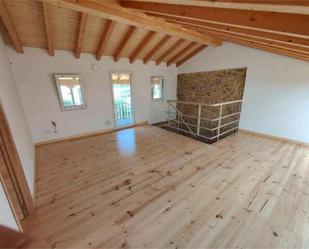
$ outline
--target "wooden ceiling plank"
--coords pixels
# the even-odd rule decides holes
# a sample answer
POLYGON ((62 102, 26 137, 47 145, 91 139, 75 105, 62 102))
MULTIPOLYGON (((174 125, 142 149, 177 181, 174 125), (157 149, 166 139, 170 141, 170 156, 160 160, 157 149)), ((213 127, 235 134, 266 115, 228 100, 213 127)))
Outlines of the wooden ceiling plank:
POLYGON ((192 29, 195 27, 204 28, 204 27, 215 30, 228 32, 236 34, 245 35, 250 35, 255 37, 268 39, 271 41, 279 41, 286 44, 290 44, 302 47, 306 47, 309 48, 309 38, 303 38, 295 36, 279 34, 271 32, 261 31, 248 28, 244 28, 234 27, 229 25, 221 24, 210 23, 198 20, 193 20, 181 17, 177 17, 167 16, 159 14, 150 14, 150 15, 159 17, 164 18, 168 21, 178 23, 176 24, 182 25, 188 28, 192 29))
POLYGON ((134 26, 130 26, 127 31, 125 35, 119 45, 114 54, 114 60, 115 62, 119 61, 120 57, 121 57, 121 53, 127 44, 128 42, 132 37, 136 30, 136 27, 134 26))
POLYGON ((14 47, 16 51, 20 53, 24 53, 22 44, 20 38, 14 25, 8 11, 5 1, 1 0, 3 1, 0 1, 0 15, 5 26, 7 30, 12 41, 14 47))
POLYGON ((197 20, 204 20, 215 23, 234 25, 240 27, 249 27, 262 30, 269 30, 286 33, 287 34, 296 34, 302 36, 309 36, 309 30, 308 25, 303 25, 309 23, 309 15, 295 14, 285 13, 267 12, 247 10, 229 9, 183 5, 168 4, 162 3, 141 2, 135 1, 123 1, 123 6, 146 12, 153 13, 164 14, 172 16, 181 16, 197 20))
POLYGON ((156 62, 156 65, 158 65, 170 54, 182 44, 183 44, 185 40, 184 39, 180 39, 176 41, 176 43, 169 48, 160 56, 156 62))
POLYGON ((138 45, 133 52, 130 57, 130 63, 133 63, 136 59, 139 54, 144 48, 147 44, 148 43, 154 38, 156 33, 153 31, 149 31, 145 36, 144 38, 138 45))
POLYGON ((84 36, 87 22, 88 16, 89 15, 85 13, 81 13, 79 29, 77 43, 75 52, 75 56, 76 58, 80 58, 81 51, 84 39, 84 36))
POLYGON ((96 59, 99 60, 100 60, 104 53, 104 51, 110 38, 116 24, 117 23, 111 20, 107 20, 102 36, 98 49, 96 55, 96 59))
POLYGON ((42 1, 42 6, 43 12, 44 22, 46 34, 47 40, 48 52, 50 56, 54 56, 54 45, 53 36, 52 25, 51 20, 49 7, 47 3, 43 2, 42 1))
POLYGON ((167 66, 169 66, 174 63, 178 61, 176 60, 179 60, 181 57, 182 56, 186 53, 197 44, 194 42, 192 42, 188 45, 182 50, 173 57, 167 62, 167 66))
POLYGON ((186 56, 182 59, 176 63, 177 68, 178 67, 183 64, 197 54, 207 47, 208 46, 202 45, 199 46, 199 47, 186 56))
MULTIPOLYGON (((165 3, 177 5, 190 5, 200 7, 205 7, 222 8, 244 10, 260 11, 269 12, 289 13, 300 14, 309 14, 309 1, 247 1, 249 0, 243 1, 236 1, 228 0, 224 1, 202 0, 193 0, 195 1, 189 0, 135 0, 133 1, 140 2, 165 3)), ((132 0, 122 0, 123 5, 126 6, 125 2, 129 2, 132 0)))
POLYGON ((148 63, 151 58, 155 55, 155 53, 159 51, 159 49, 163 47, 166 43, 167 42, 170 40, 171 36, 169 35, 165 35, 154 47, 145 57, 143 60, 143 63, 146 64, 148 63))
POLYGON ((114 1, 103 1, 99 0, 83 1, 61 0, 41 0, 55 5, 65 8, 86 13, 103 18, 112 20, 134 26, 161 33, 166 34, 180 38, 182 38, 199 43, 209 45, 217 46, 221 45, 221 41, 217 40, 210 36, 206 36, 200 33, 183 27, 179 25, 169 23, 162 19, 152 17, 143 13, 122 7, 120 4, 114 1))

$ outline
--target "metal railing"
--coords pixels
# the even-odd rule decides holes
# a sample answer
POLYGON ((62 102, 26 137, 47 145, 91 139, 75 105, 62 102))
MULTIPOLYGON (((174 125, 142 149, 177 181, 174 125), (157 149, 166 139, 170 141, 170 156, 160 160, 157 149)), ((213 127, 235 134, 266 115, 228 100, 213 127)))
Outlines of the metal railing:
POLYGON ((132 117, 132 112, 131 105, 132 104, 123 102, 124 103, 116 103, 114 108, 115 108, 116 119, 118 120, 125 119, 131 119, 132 117))
POLYGON ((218 141, 223 136, 238 130, 242 101, 243 100, 237 100, 213 104, 209 104, 193 102, 170 100, 167 101, 169 108, 167 112, 168 116, 168 127, 175 130, 179 133, 183 132, 192 136, 197 139, 202 138, 211 141, 218 141), (186 112, 180 109, 190 110, 186 112), (213 135, 206 135, 205 132, 213 135), (214 117, 209 117, 211 113, 214 117), (188 108, 180 108, 186 106, 188 108), (196 123, 192 123, 192 119, 196 123), (232 126, 232 129, 227 127, 232 126), (208 110, 212 109, 212 111, 208 110))

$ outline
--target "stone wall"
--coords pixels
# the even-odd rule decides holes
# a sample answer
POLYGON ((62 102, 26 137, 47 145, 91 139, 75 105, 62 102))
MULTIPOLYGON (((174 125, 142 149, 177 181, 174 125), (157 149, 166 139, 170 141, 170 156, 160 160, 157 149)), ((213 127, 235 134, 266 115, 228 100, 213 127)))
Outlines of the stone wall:
MULTIPOLYGON (((183 101, 194 102, 212 104, 236 100, 242 99, 243 95, 246 72, 246 68, 238 68, 236 69, 229 69, 216 71, 181 74, 178 75, 177 90, 177 101, 183 101)), ((178 104, 177 108, 184 114, 192 116, 197 116, 198 111, 198 107, 194 105, 178 104)), ((219 108, 209 107, 203 107, 201 116, 204 118, 213 119, 219 117, 219 108)), ((242 106, 239 104, 234 104, 228 106, 223 109, 223 115, 227 115, 233 112, 240 111, 242 106)), ((202 120, 201 125, 207 128, 213 128, 217 126, 218 122, 202 120)), ((201 129, 201 134, 210 137, 216 135, 216 131, 210 131, 205 129, 201 129)), ((190 124, 197 124, 197 119, 185 117, 185 120, 190 124)), ((238 116, 233 116, 235 117, 225 119, 223 124, 230 122, 238 118, 238 116)), ((222 128, 222 132, 238 125, 239 124, 233 124, 222 128)), ((190 126, 192 130, 196 130, 196 127, 190 126)))

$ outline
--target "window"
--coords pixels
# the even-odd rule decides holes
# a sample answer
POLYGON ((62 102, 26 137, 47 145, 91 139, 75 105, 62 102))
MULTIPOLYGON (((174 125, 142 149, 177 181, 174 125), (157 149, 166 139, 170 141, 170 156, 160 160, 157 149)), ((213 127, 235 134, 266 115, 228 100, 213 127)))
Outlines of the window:
POLYGON ((163 82, 164 80, 162 76, 154 76, 152 77, 151 78, 151 90, 152 100, 155 101, 160 101, 164 100, 163 89, 163 82))
POLYGON ((86 107, 84 95, 84 90, 81 81, 81 76, 79 75, 55 75, 55 79, 57 87, 60 102, 61 108, 61 109, 65 111, 68 110, 74 110, 87 108, 86 107))

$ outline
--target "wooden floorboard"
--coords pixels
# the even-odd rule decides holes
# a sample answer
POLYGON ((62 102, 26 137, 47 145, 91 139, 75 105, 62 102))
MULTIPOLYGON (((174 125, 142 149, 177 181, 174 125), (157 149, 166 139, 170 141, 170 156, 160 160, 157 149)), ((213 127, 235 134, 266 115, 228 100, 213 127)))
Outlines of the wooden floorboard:
POLYGON ((43 238, 51 248, 309 248, 309 148, 304 146, 249 134, 239 133, 226 138, 212 145, 205 144, 160 128, 151 126, 143 126, 103 135, 41 146, 37 148, 37 169, 36 190, 37 212, 23 221, 24 228, 35 237, 43 238))

